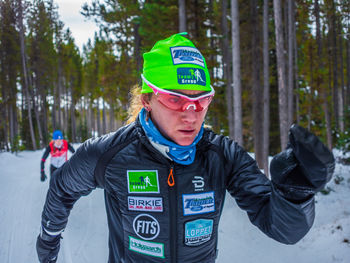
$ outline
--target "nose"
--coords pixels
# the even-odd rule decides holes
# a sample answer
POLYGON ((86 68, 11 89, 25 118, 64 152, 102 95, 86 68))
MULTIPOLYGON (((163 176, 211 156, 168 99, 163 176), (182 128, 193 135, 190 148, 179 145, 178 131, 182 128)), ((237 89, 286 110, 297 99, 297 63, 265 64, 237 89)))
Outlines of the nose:
POLYGON ((197 121, 198 115, 196 111, 196 106, 193 104, 192 104, 185 108, 187 109, 182 113, 182 120, 185 122, 189 123, 193 123, 197 121))
POLYGON ((195 104, 194 103, 192 104, 187 105, 186 110, 192 109, 191 108, 192 106, 193 110, 196 110, 197 108, 195 104))

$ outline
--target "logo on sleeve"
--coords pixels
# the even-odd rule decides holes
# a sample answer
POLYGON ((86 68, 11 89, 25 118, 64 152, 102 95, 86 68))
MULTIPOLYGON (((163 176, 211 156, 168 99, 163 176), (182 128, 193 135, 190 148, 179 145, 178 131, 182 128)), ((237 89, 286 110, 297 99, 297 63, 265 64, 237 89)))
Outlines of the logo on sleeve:
POLYGON ((174 66, 175 65, 182 64, 191 64, 198 65, 202 67, 204 67, 204 60, 202 55, 199 51, 199 50, 194 47, 184 46, 185 47, 178 46, 176 47, 172 47, 170 48, 174 66))
POLYGON ((128 188, 128 193, 159 193, 158 171, 156 170, 128 170, 127 172, 128 188))
POLYGON ((185 245, 192 246, 197 246, 209 241, 212 235, 213 227, 213 220, 205 219, 200 219, 192 221, 186 223, 185 226, 185 245))
POLYGON ((151 256, 162 258, 164 258, 164 244, 160 243, 145 241, 129 236, 129 249, 136 252, 146 255, 151 256))
POLYGON ((152 240, 156 238, 159 234, 160 230, 160 226, 158 222, 155 218, 150 215, 146 214, 141 214, 136 217, 135 218, 133 222, 133 228, 136 234, 141 238, 145 240, 152 240))
POLYGON ((139 211, 158 212, 163 212, 163 205, 162 198, 160 197, 144 197, 128 196, 128 210, 135 211, 139 211))
POLYGON ((183 208, 184 214, 185 216, 190 215, 203 214, 213 212, 215 211, 215 205, 214 192, 205 192, 207 193, 191 194, 183 194, 183 208))

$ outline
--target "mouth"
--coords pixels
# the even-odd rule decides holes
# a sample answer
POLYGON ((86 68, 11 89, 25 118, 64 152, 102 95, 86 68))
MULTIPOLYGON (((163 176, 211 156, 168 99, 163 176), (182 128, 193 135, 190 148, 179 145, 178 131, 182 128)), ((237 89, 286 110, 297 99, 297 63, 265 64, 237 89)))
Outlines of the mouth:
POLYGON ((185 135, 191 135, 195 133, 195 129, 182 129, 180 130, 179 131, 179 132, 185 135))

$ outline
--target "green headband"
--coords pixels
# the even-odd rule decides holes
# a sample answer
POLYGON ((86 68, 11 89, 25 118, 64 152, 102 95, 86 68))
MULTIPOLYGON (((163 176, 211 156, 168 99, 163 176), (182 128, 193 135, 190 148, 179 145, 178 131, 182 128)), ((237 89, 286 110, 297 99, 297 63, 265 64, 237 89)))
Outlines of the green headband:
MULTIPOLYGON (((143 54, 144 61, 143 68, 143 77, 149 82, 159 88, 167 89, 211 91, 210 82, 210 75, 204 58, 195 45, 181 34, 175 34, 166 39, 158 41, 150 51, 143 54)), ((152 92, 152 90, 143 80, 141 93, 148 93, 152 92)))

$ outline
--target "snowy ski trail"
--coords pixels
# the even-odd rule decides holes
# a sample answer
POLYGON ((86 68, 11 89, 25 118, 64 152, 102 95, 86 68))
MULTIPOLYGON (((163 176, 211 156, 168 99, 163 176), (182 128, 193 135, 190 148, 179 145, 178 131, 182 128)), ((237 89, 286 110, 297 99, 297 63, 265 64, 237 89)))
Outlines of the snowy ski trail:
MULTIPOLYGON (((335 262, 346 263, 350 262, 350 227, 350 167, 337 164, 335 175, 342 179, 337 184, 333 179, 329 186, 332 190, 329 195, 317 194, 316 199, 316 216, 314 225, 308 234, 299 242, 295 245, 283 245, 267 237, 251 224, 245 212, 239 209, 233 199, 227 193, 224 209, 219 227, 218 254, 217 263, 296 263, 331 263, 335 262)), ((0 153, 0 263, 33 263, 38 262, 35 247, 36 239, 40 228, 41 214, 45 200, 49 182, 40 182, 40 161, 43 150, 33 152, 25 151, 16 156, 8 153, 0 153)), ((98 189, 77 201, 71 212, 67 226, 64 232, 57 263, 102 263, 108 261, 108 233, 103 191, 98 189)), ((49 159, 46 163, 46 173, 49 177, 49 159)))

